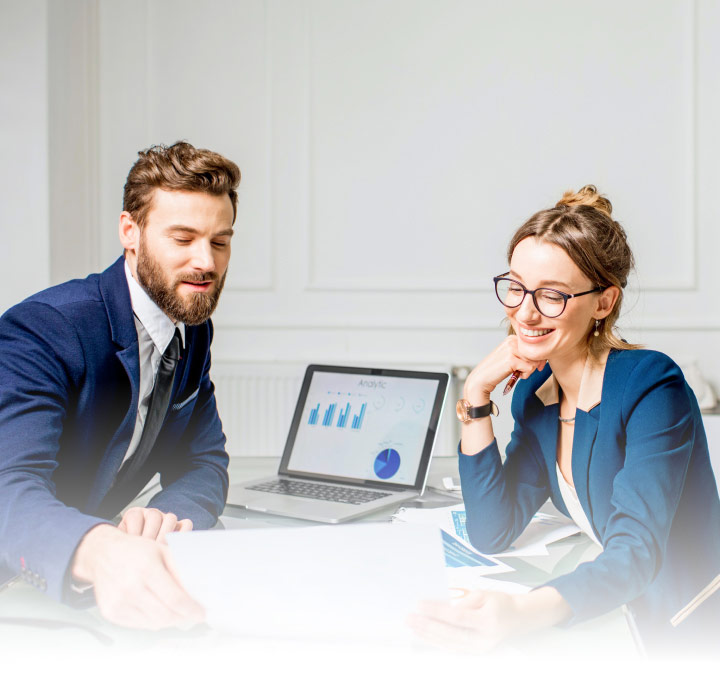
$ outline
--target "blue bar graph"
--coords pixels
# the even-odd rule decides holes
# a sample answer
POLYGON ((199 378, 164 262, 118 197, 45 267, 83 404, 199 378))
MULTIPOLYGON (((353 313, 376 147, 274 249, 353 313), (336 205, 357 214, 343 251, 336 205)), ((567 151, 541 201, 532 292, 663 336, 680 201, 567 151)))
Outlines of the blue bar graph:
POLYGON ((331 404, 326 411, 324 417, 322 424, 324 426, 330 426, 332 423, 336 408, 338 404, 331 404))
POLYGON ((353 429, 360 430, 362 426, 363 421, 367 404, 363 402, 359 415, 355 415, 351 427, 353 429))
POLYGON ((350 403, 347 403, 344 411, 341 410, 338 417, 337 426, 339 428, 345 428, 346 426, 348 417, 350 413, 350 403))
MULTIPOLYGON (((310 409, 307 422, 308 425, 320 425, 324 427, 331 427, 335 418, 336 411, 338 411, 338 403, 329 404, 326 408, 323 415, 322 421, 320 424, 320 409, 321 405, 319 402, 315 407, 310 409)), ((351 403, 347 402, 344 408, 340 407, 335 427, 345 429, 348 425, 348 419, 351 415, 351 403)), ((351 425, 351 429, 359 431, 362 427, 364 418, 366 411, 367 403, 363 403, 358 414, 353 415, 353 419, 351 425)))

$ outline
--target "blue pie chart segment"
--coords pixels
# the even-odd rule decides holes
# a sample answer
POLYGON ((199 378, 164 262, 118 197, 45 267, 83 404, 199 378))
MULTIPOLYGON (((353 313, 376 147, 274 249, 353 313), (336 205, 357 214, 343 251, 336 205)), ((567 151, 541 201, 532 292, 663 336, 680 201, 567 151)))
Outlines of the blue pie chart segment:
POLYGON ((377 455, 374 464, 374 471, 379 478, 385 480, 392 478, 398 472, 400 465, 400 454, 395 450, 390 448, 384 450, 377 455))

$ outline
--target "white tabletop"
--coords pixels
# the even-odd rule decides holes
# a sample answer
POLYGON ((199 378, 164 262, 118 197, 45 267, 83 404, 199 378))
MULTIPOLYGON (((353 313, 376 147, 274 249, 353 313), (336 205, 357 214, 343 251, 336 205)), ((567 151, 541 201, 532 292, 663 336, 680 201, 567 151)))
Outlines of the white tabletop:
MULTIPOLYGON (((144 632, 118 628, 102 619, 96 609, 75 610, 46 597, 28 584, 19 582, 0 593, 0 618, 48 619, 78 625, 56 630, 23 626, 0 625, 0 641, 5 649, 14 648, 19 656, 37 651, 38 647, 57 653, 67 660, 79 653, 87 660, 88 652, 96 657, 124 652, 162 655, 189 652, 201 656, 222 651, 223 662, 232 656, 254 664, 267 659, 281 646, 286 654, 299 657, 324 656, 328 647, 314 643, 302 644, 225 636, 206 628, 198 628, 187 631, 144 632), (113 643, 108 648, 100 642, 105 637, 113 643), (93 633, 101 633, 100 641, 93 633)), ((539 658, 566 655, 576 659, 608 657, 634 659, 636 650, 623 615, 619 610, 567 630, 552 628, 511 641, 495 653, 494 657, 519 656, 539 658)), ((572 570, 591 543, 583 534, 550 546, 550 554, 545 557, 514 558, 512 562, 515 571, 497 576, 502 579, 534 586, 542 584, 554 576, 572 570)), ((304 522, 228 507, 221 518, 224 528, 269 527, 276 525, 309 525, 304 522)), ((231 483, 274 474, 279 460, 270 458, 234 459, 229 463, 231 483)), ((428 482, 429 486, 441 486, 442 477, 451 476, 457 481, 457 458, 434 459, 428 482)), ((442 666, 439 653, 421 647, 425 665, 442 666)), ((360 648, 333 647, 333 657, 357 657, 360 648)), ((378 659, 396 657, 398 649, 372 648, 372 652, 378 659)), ((370 517, 376 520, 388 520, 396 507, 370 517)), ((140 501, 149 499, 148 492, 140 501)), ((417 664, 415 655, 411 661, 417 664)))

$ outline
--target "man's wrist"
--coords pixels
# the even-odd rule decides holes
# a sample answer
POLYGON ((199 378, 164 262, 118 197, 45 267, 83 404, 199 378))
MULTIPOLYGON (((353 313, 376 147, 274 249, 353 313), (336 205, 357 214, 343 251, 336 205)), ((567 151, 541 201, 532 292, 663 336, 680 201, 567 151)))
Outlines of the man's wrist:
POLYGON ((116 527, 106 523, 102 523, 94 527, 84 535, 76 550, 71 567, 71 572, 72 580, 77 584, 93 583, 95 574, 94 567, 96 556, 96 552, 102 547, 103 543, 113 538, 117 537, 120 533, 116 527))

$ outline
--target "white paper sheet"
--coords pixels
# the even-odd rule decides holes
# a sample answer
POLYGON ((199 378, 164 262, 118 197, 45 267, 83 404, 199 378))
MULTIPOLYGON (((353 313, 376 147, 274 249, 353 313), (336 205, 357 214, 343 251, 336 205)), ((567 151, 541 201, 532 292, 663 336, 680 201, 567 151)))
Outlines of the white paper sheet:
MULTIPOLYGON (((524 531, 508 549, 491 557, 483 552, 479 553, 503 566, 507 566, 493 557, 520 557, 548 555, 547 545, 579 532, 580 528, 569 519, 561 515, 552 515, 539 512, 532 519, 524 531)), ((412 523, 426 525, 434 525, 471 547, 465 527, 465 508, 463 503, 451 506, 431 509, 402 508, 393 517, 396 522, 412 523)), ((503 572, 498 568, 484 567, 484 575, 503 572)), ((504 570, 513 570, 510 566, 504 570)))
POLYGON ((446 566, 454 568, 464 568, 463 562, 467 560, 469 567, 473 569, 474 575, 489 575, 515 571, 513 567, 497 559, 493 556, 480 552, 469 543, 464 527, 465 512, 463 503, 445 507, 424 509, 412 508, 401 508, 393 516, 393 523, 410 523, 427 527, 440 528, 451 540, 444 539, 446 566), (468 556, 464 556, 463 550, 468 556), (479 558, 473 555, 478 554, 479 558))
POLYGON ((499 591, 514 594, 523 594, 529 592, 531 587, 517 583, 497 580, 486 576, 478 575, 471 567, 463 567, 461 568, 447 568, 447 576, 452 599, 458 599, 475 590, 484 590, 499 591))
POLYGON ((512 557, 543 556, 548 555, 547 545, 558 541, 582 531, 573 521, 563 516, 555 516, 539 512, 535 514, 523 532, 515 541, 509 549, 495 556, 512 557))
POLYGON ((262 637, 311 637, 338 640, 379 640, 403 643, 412 637, 404 621, 420 599, 441 599, 449 596, 439 530, 414 526, 371 523, 354 525, 179 533, 168 535, 169 546, 182 582, 192 597, 205 607, 209 625, 216 628, 262 637))

